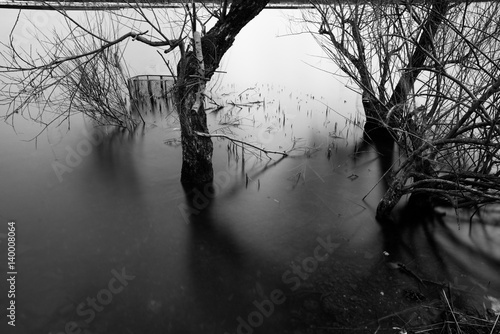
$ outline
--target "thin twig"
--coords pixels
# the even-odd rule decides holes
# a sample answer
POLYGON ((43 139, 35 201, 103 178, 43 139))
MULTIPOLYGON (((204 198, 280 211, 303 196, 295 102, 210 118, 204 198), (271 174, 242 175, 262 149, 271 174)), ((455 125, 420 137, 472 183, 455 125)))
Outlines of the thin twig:
POLYGON ((500 312, 499 315, 498 313, 494 324, 490 332, 490 334, 493 334, 494 332, 494 330, 498 322, 500 316, 500 312))
POLYGON ((457 328, 458 333, 461 333, 460 327, 458 322, 455 316, 455 313, 452 308, 450 304, 446 295, 446 293, 443 288, 442 291, 442 293, 447 304, 450 310, 456 326, 457 328))

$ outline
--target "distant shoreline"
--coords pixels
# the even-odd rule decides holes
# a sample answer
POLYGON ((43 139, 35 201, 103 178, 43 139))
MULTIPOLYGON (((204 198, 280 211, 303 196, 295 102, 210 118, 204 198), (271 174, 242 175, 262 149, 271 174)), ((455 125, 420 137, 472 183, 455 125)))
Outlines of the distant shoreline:
MULTIPOLYGON (((9 9, 43 10, 58 10, 62 9, 67 10, 117 10, 131 8, 131 5, 126 2, 96 1, 76 1, 54 2, 49 2, 42 4, 38 1, 22 1, 16 0, 8 1, 0 1, 0 8, 9 9)), ((299 9, 313 7, 306 1, 271 1, 266 8, 273 9, 299 9)), ((179 2, 171 1, 154 1, 150 2, 144 1, 144 7, 159 8, 178 8, 182 6, 179 2)), ((199 3, 204 2, 209 3, 212 1, 195 1, 199 3)))
MULTIPOLYGON (((43 5, 40 1, 4 0, 0 0, 0 8, 9 9, 45 10, 117 10, 135 7, 135 3, 131 4, 126 2, 114 1, 60 1, 49 1, 43 5)), ((295 9, 314 8, 305 0, 292 0, 288 1, 272 0, 266 7, 268 9, 295 9)), ((162 0, 164 1, 152 0, 151 2, 138 0, 138 4, 142 7, 157 8, 179 8, 183 5, 177 1, 162 0)), ((213 0, 211 1, 197 0, 196 3, 206 3, 208 4, 216 2, 213 0)), ((486 0, 472 0, 472 2, 490 2, 486 0)), ((396 2, 399 0, 388 0, 387 4, 396 2)), ((416 0, 417 3, 425 0, 416 0)), ((351 0, 344 0, 348 3, 351 0)), ((332 4, 337 2, 332 0, 332 4)))

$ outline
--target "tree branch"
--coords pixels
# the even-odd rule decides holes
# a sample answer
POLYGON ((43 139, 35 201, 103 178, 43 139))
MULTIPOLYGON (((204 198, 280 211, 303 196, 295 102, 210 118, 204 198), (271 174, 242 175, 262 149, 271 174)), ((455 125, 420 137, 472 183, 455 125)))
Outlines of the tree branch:
POLYGON ((228 136, 223 134, 211 134, 195 131, 195 134, 199 136, 211 138, 222 138, 230 140, 230 141, 239 143, 243 145, 246 145, 263 152, 267 155, 270 154, 277 154, 286 157, 288 156, 288 152, 287 154, 286 151, 281 152, 279 151, 266 150, 257 146, 241 140, 234 138, 228 136))
POLYGON ((416 43, 413 54, 409 57, 407 66, 398 83, 394 90, 389 102, 391 106, 399 104, 405 101, 410 90, 414 85, 417 78, 427 58, 427 52, 433 48, 434 42, 434 37, 449 8, 448 1, 434 0, 431 7, 428 16, 421 29, 420 37, 416 43))
POLYGON ((8 72, 31 71, 41 69, 45 69, 55 67, 65 62, 87 57, 96 54, 100 53, 105 50, 131 37, 136 40, 148 45, 157 47, 170 45, 171 46, 179 44, 179 40, 171 41, 152 41, 142 36, 148 32, 148 31, 138 33, 132 32, 127 33, 116 39, 105 44, 100 47, 90 51, 76 55, 59 58, 57 58, 50 62, 49 63, 37 66, 27 67, 0 66, 1 72, 8 72))

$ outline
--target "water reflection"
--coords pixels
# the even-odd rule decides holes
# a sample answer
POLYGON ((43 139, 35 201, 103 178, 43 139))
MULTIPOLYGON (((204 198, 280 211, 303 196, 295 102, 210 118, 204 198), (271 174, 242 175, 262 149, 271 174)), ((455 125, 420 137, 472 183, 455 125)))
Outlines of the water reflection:
MULTIPOLYGON (((187 244, 189 251, 189 261, 188 265, 190 276, 189 286, 193 289, 193 297, 199 304, 197 320, 192 326, 199 326, 197 330, 207 330, 211 332, 224 331, 216 319, 225 319, 229 321, 238 316, 233 307, 229 313, 224 304, 233 303, 242 299, 240 293, 244 292, 237 287, 248 286, 247 277, 254 274, 247 266, 249 261, 247 257, 248 253, 235 235, 224 227, 231 224, 231 221, 226 221, 224 225, 214 216, 211 198, 203 205, 203 213, 191 215, 189 219, 190 238, 187 244)), ((200 200, 198 194, 207 194, 196 189, 185 189, 189 205, 199 207, 196 202, 200 200)))
POLYGON ((97 141, 102 141, 95 148, 96 153, 90 156, 97 172, 95 174, 99 182, 105 183, 120 184, 125 187, 130 188, 131 193, 140 193, 137 191, 138 177, 136 167, 136 155, 142 155, 141 149, 144 144, 145 128, 145 124, 140 124, 131 130, 111 129, 107 134, 98 128, 94 129, 91 135, 97 141))
POLYGON ((399 209, 399 214, 396 223, 382 226, 382 230, 384 241, 384 248, 388 253, 386 257, 390 268, 399 270, 403 266, 403 273, 415 282, 423 282, 425 287, 437 289, 438 295, 434 298, 440 299, 439 291, 446 288, 463 301, 461 307, 473 310, 474 314, 478 316, 484 316, 487 308, 497 308, 492 302, 491 296, 497 296, 500 291, 496 278, 500 269, 500 257, 498 253, 499 239, 491 236, 500 234, 498 227, 491 227, 478 219, 470 220, 471 211, 457 212, 451 209, 442 208, 436 211, 428 207, 427 199, 420 198, 409 201, 407 205, 399 209))

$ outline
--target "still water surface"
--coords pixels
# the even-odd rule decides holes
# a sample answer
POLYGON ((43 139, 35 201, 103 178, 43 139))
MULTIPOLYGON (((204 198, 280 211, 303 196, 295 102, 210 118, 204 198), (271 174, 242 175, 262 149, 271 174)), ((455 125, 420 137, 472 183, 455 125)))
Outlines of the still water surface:
MULTIPOLYGON (((228 107, 208 115, 211 130, 217 129, 274 150, 287 150, 296 142, 291 158, 260 159, 248 152, 234 151, 225 140, 215 140, 214 166, 217 177, 215 197, 206 203, 205 196, 183 189, 180 184, 181 150, 174 140, 180 137, 178 121, 174 111, 146 116, 146 125, 132 134, 93 128, 91 123, 75 116, 69 130, 66 124, 43 133, 36 142, 27 142, 42 128, 20 118, 15 129, 0 123, 0 221, 17 221, 17 333, 58 333, 81 329, 91 333, 226 333, 245 332, 243 323, 252 324, 255 333, 290 333, 305 326, 301 319, 293 321, 293 300, 299 291, 317 289, 312 279, 326 268, 335 273, 333 290, 345 297, 367 291, 358 302, 365 315, 366 323, 349 324, 353 327, 377 328, 376 319, 399 310, 391 300, 406 277, 387 264, 399 261, 425 279, 450 283, 468 293, 475 307, 491 307, 491 297, 500 297, 499 266, 500 254, 498 220, 492 217, 489 225, 469 224, 468 218, 449 211, 441 221, 423 225, 427 218, 418 214, 401 214, 401 228, 385 231, 374 220, 375 208, 385 186, 379 180, 387 167, 374 145, 362 142, 360 99, 333 76, 313 69, 310 65, 332 66, 316 57, 322 53, 309 35, 278 37, 288 32, 290 15, 298 15, 296 11, 266 10, 244 29, 221 66, 225 72, 211 81, 213 97, 228 107), (72 172, 56 173, 56 162, 69 167, 72 172), (185 206, 192 197, 199 205, 199 212, 185 206), (307 263, 302 272, 292 269, 307 263), (262 301, 275 300, 272 307, 262 301), (310 260, 319 254, 322 261, 310 260)), ((147 73, 161 66, 162 61, 132 46, 127 49, 134 74, 147 73)), ((4 9, 0 14, 3 18, 13 13, 4 9)))

